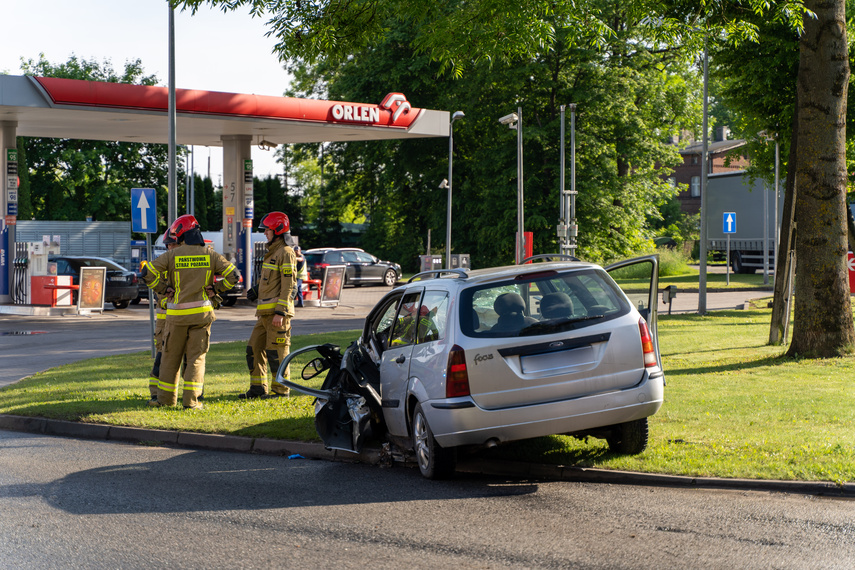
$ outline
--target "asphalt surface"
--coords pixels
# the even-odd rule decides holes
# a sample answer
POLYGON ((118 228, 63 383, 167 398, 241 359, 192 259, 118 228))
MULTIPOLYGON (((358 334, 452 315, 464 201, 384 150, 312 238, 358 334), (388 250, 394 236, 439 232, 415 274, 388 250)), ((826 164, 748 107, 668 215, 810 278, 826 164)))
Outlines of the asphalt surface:
MULTIPOLYGON (((63 364, 93 357, 150 350, 149 310, 146 303, 123 310, 108 310, 101 314, 82 316, 55 310, 49 314, 32 315, 8 314, 9 306, 0 306, 0 386, 8 385, 37 372, 63 364)), ((390 454, 382 449, 366 449, 361 455, 325 449, 322 444, 88 424, 38 418, 0 415, 0 429, 80 438, 128 442, 159 442, 163 445, 287 456, 298 455, 309 458, 383 465, 391 460, 390 454)), ((855 496, 855 484, 836 485, 825 482, 782 481, 685 477, 503 461, 464 460, 457 469, 463 472, 536 479, 697 488, 752 489, 818 495, 855 496)), ((338 307, 306 307, 298 310, 292 322, 292 334, 299 335, 323 332, 360 329, 368 312, 389 289, 382 287, 345 288, 338 307)), ((212 332, 212 343, 247 339, 255 320, 253 307, 240 304, 234 307, 221 309, 212 332)), ((708 292, 707 310, 741 310, 754 298, 768 297, 772 291, 708 292)), ((671 313, 698 312, 698 293, 678 293, 671 306, 671 313)), ((667 314, 668 308, 659 297, 659 312, 667 314)))

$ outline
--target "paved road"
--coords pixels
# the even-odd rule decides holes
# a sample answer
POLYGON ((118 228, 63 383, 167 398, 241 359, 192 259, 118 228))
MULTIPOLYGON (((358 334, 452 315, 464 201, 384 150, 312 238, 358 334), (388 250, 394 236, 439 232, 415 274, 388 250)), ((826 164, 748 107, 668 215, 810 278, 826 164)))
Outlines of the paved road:
MULTIPOLYGON (((151 350, 149 311, 147 302, 121 310, 107 310, 103 313, 90 316, 69 315, 45 316, 29 316, 0 313, 0 386, 8 385, 34 373, 67 363, 95 357, 151 350)), ((299 309, 292 322, 293 334, 300 335, 323 332, 361 329, 368 312, 389 289, 385 287, 344 288, 340 305, 335 308, 307 307, 299 309)), ((212 331, 212 342, 247 340, 255 323, 254 308, 246 304, 219 310, 212 331)), ((708 293, 708 310, 736 309, 742 307, 749 298, 768 296, 767 292, 708 293)), ((679 293, 672 306, 672 312, 697 312, 697 294, 679 293)), ((662 303, 660 295, 659 312, 667 314, 668 307, 662 303)))
POLYGON ((0 565, 4 568, 414 568, 576 568, 609 569, 732 568, 848 569, 855 565, 855 531, 851 500, 778 493, 576 483, 464 475, 451 482, 434 482, 423 479, 417 469, 391 468, 257 455, 122 444, 0 431, 0 565))

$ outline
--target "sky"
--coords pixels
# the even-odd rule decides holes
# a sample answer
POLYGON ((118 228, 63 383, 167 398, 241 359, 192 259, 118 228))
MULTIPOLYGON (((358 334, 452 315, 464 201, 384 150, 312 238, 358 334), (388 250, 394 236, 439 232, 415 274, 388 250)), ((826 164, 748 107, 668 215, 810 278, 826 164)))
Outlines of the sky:
MULTIPOLYGON (((35 2, 4 0, 0 4, 0 21, 4 24, 0 39, 0 72, 21 75, 21 59, 37 61, 41 52, 51 64, 65 63, 72 54, 84 60, 109 61, 116 71, 123 70, 126 61, 140 59, 146 75, 155 75, 163 87, 168 85, 168 35, 169 9, 166 0, 39 0, 35 2)), ((194 15, 176 10, 174 14, 175 51, 175 79, 177 88, 282 96, 291 80, 272 51, 276 40, 264 36, 267 31, 264 18, 252 18, 247 8, 227 13, 203 7, 194 15)), ((222 174, 222 148, 195 146, 195 171, 207 176, 209 159, 212 179, 216 185, 222 174)), ((252 146, 254 174, 262 178, 282 171, 273 158, 273 151, 264 151, 252 146)))

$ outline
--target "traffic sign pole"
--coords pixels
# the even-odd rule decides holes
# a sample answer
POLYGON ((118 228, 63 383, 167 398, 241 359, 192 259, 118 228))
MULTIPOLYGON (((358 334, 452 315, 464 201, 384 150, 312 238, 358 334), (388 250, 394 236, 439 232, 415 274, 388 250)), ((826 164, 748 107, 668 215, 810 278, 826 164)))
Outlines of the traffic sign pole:
POLYGON ((726 236, 727 240, 726 267, 726 284, 730 285, 730 240, 731 234, 736 233, 737 223, 736 212, 724 212, 722 218, 722 231, 726 236))

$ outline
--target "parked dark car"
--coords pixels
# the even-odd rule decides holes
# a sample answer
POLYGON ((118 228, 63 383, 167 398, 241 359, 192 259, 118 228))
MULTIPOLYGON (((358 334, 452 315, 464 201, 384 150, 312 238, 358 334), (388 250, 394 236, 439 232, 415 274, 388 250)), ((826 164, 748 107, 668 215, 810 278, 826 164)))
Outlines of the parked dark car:
POLYGON ((352 285, 373 284, 378 285, 393 286, 401 276, 401 268, 399 264, 381 260, 359 248, 317 248, 303 251, 310 278, 316 280, 322 280, 325 268, 329 266, 346 265, 345 285, 352 285))
MULTIPOLYGON (((131 301, 138 297, 139 287, 139 281, 137 275, 132 271, 126 269, 114 261, 108 258, 80 256, 53 256, 48 259, 57 263, 57 275, 69 275, 73 277, 72 281, 74 285, 79 285, 80 267, 106 267, 105 288, 105 303, 112 303, 116 309, 127 308, 131 301)), ((73 291, 73 303, 77 304, 78 295, 77 291, 73 291)))

